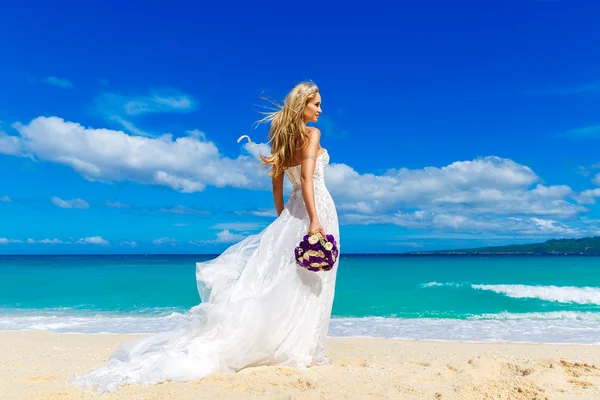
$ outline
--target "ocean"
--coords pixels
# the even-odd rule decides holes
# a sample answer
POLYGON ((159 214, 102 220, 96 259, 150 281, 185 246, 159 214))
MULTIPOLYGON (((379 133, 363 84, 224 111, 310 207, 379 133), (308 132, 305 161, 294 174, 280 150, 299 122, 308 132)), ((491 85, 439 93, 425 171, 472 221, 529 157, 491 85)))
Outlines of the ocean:
MULTIPOLYGON (((569 343, 592 344, 600 343, 600 257, 534 256, 409 256, 387 255, 343 255, 340 261, 333 311, 329 335, 336 337, 377 337, 425 340, 484 342, 569 343)), ((0 330, 43 330, 65 333, 150 333, 172 329, 187 319, 186 311, 199 303, 195 279, 195 263, 214 257, 185 255, 91 256, 0 256, 0 330)))

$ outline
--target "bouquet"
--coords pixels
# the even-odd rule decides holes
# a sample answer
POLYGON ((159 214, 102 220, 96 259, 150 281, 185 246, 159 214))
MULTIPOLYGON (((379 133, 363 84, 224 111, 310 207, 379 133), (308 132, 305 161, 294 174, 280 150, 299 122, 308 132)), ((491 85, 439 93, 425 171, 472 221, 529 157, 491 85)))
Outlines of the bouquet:
POLYGON ((301 267, 313 272, 324 271, 328 271, 332 269, 338 257, 339 253, 335 239, 333 235, 327 234, 324 238, 319 232, 311 235, 305 235, 303 239, 294 250, 296 262, 301 267))

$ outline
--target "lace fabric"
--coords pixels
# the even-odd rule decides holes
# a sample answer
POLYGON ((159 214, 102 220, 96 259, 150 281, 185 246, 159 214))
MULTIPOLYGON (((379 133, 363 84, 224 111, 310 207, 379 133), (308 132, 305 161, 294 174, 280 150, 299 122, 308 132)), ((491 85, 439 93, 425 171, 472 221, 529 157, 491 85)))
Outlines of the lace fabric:
MULTIPOLYGON (((286 174, 293 187, 282 214, 260 233, 248 237, 230 247, 213 260, 196 264, 196 277, 201 303, 190 310, 190 321, 176 330, 140 338, 122 344, 111 355, 108 363, 84 375, 71 377, 71 382, 76 385, 92 388, 98 393, 114 390, 124 384, 153 384, 169 380, 194 380, 217 372, 235 372, 246 367, 264 365, 283 365, 303 368, 328 362, 324 354, 324 343, 328 330, 339 260, 331 271, 315 273, 296 266, 293 249, 307 232, 309 221, 301 190, 301 166, 286 168, 286 174)), ((324 182, 324 174, 329 161, 329 155, 326 151, 317 157, 313 178, 316 210, 325 231, 335 236, 339 246, 339 229, 336 208, 324 182)))

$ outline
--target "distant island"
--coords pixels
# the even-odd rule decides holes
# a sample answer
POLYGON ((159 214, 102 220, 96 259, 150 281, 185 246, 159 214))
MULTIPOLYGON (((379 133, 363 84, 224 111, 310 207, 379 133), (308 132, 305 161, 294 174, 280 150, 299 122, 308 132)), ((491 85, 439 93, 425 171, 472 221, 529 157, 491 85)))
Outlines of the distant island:
POLYGON ((518 245, 494 246, 468 249, 446 250, 411 252, 406 254, 417 255, 583 255, 600 256, 600 236, 575 239, 554 239, 541 243, 518 245))

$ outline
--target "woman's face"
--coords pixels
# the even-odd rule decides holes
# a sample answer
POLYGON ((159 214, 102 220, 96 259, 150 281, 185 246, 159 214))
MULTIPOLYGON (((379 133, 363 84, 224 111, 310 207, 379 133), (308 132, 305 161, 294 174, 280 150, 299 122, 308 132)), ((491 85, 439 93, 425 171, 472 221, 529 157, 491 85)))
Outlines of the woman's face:
POLYGON ((321 107, 321 97, 318 92, 313 98, 309 100, 304 109, 304 122, 317 122, 319 116, 322 112, 321 107))

